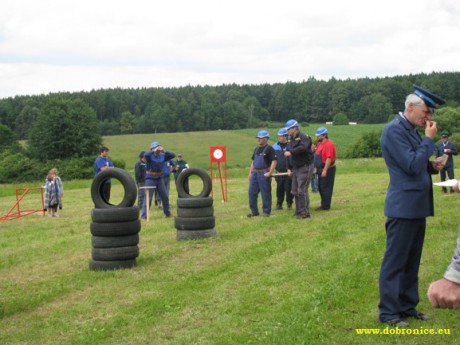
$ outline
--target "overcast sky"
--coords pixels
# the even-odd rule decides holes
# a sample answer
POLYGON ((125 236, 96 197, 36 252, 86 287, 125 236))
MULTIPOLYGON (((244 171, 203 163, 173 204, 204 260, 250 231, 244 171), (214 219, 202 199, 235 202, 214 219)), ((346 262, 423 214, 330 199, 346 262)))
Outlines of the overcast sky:
POLYGON ((243 0, 123 0, 19 0, 9 1, 3 0, 0 9, 0 98, 18 95, 44 94, 60 91, 76 91, 106 88, 171 87, 189 85, 256 84, 306 80, 311 76, 320 79, 339 78, 380 77, 438 71, 460 71, 460 0, 387 0, 383 1, 363 0, 243 0))

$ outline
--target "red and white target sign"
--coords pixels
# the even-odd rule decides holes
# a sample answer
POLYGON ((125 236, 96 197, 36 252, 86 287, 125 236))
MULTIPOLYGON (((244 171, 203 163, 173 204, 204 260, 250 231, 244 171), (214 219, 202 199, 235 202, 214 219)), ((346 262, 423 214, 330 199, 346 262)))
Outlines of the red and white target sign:
POLYGON ((226 147, 224 146, 213 146, 211 147, 210 148, 210 154, 211 162, 226 162, 226 147))

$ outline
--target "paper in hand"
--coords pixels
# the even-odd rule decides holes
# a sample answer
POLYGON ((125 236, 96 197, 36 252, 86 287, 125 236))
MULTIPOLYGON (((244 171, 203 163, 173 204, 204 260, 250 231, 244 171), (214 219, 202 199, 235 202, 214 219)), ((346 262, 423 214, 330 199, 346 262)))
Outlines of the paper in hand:
POLYGON ((446 181, 433 183, 434 185, 444 187, 452 187, 454 186, 459 182, 455 179, 451 179, 446 181))

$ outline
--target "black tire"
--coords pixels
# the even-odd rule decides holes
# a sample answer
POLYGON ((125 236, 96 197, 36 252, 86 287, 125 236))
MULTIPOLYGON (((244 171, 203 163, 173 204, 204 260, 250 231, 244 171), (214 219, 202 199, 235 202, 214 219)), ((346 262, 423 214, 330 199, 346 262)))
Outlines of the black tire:
POLYGON ((139 241, 139 234, 134 235, 110 237, 92 236, 92 244, 93 248, 106 248, 125 247, 134 246, 138 245, 139 241))
POLYGON ((94 177, 91 187, 91 195, 95 208, 132 207, 136 201, 137 195, 137 187, 135 181, 131 175, 126 171, 122 169, 116 168, 110 168, 101 172, 94 177), (104 182, 109 179, 118 179, 124 188, 124 196, 122 200, 119 205, 114 205, 109 202, 103 197, 102 188, 104 182))
POLYGON ((175 228, 178 230, 197 230, 210 229, 215 227, 215 218, 216 217, 213 216, 209 217, 199 217, 195 218, 187 217, 175 217, 175 228))
POLYGON ((192 240, 206 238, 212 237, 216 236, 216 232, 215 228, 211 228, 213 229, 209 229, 192 231, 177 230, 176 234, 176 238, 178 241, 183 240, 192 240))
POLYGON ((136 221, 113 223, 94 223, 94 222, 90 224, 90 230, 92 235, 95 236, 107 237, 116 236, 126 236, 138 234, 141 229, 141 224, 140 220, 134 220, 136 221))
POLYGON ((177 201, 177 207, 180 208, 199 208, 211 206, 213 205, 213 201, 212 197, 206 197, 198 198, 200 197, 192 198, 178 198, 177 201))
POLYGON ((210 195, 212 187, 212 183, 211 179, 209 175, 205 170, 198 168, 189 168, 182 171, 179 175, 176 181, 176 187, 178 194, 179 198, 188 198, 203 197, 207 197, 210 195), (201 178, 203 184, 203 188, 201 192, 197 195, 191 195, 187 189, 188 179, 191 175, 196 175, 201 178))
POLYGON ((207 206, 209 207, 195 208, 186 208, 178 207, 177 210, 177 216, 180 217, 189 217, 193 218, 200 217, 208 217, 213 216, 214 212, 213 206, 207 206))
POLYGON ((89 265, 89 269, 92 270, 105 270, 103 271, 111 270, 136 267, 137 263, 136 259, 129 259, 131 260, 111 261, 104 261, 90 260, 89 265))
POLYGON ((93 222, 98 223, 108 223, 125 222, 137 220, 139 219, 139 209, 136 205, 131 207, 106 208, 95 208, 91 210, 91 217, 93 222))
POLYGON ((111 261, 128 260, 133 259, 138 257, 139 253, 139 249, 137 245, 133 246, 126 247, 106 248, 92 248, 92 259, 98 261, 111 261))

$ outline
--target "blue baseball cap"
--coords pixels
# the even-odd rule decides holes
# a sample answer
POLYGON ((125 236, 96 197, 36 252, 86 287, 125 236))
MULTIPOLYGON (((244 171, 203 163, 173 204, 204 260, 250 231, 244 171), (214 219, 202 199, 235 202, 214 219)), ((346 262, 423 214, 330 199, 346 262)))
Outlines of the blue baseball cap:
POLYGON ((150 149, 153 149, 161 145, 160 144, 159 142, 152 142, 150 146, 150 149))
POLYGON ((262 130, 258 132, 257 137, 258 138, 269 138, 269 134, 268 131, 264 130, 262 130))
POLYGON ((291 129, 289 128, 299 127, 299 125, 297 121, 293 119, 286 121, 286 130, 291 129))
POLYGON ((287 129, 286 128, 282 128, 278 131, 277 135, 278 133, 278 136, 284 136, 288 135, 287 129))
POLYGON ((321 128, 318 128, 315 134, 317 136, 323 135, 327 135, 328 134, 328 130, 324 127, 319 127, 321 128))
POLYGON ((420 86, 413 84, 414 90, 414 94, 421 98, 433 114, 435 109, 436 109, 440 106, 446 103, 446 100, 425 89, 420 86))

